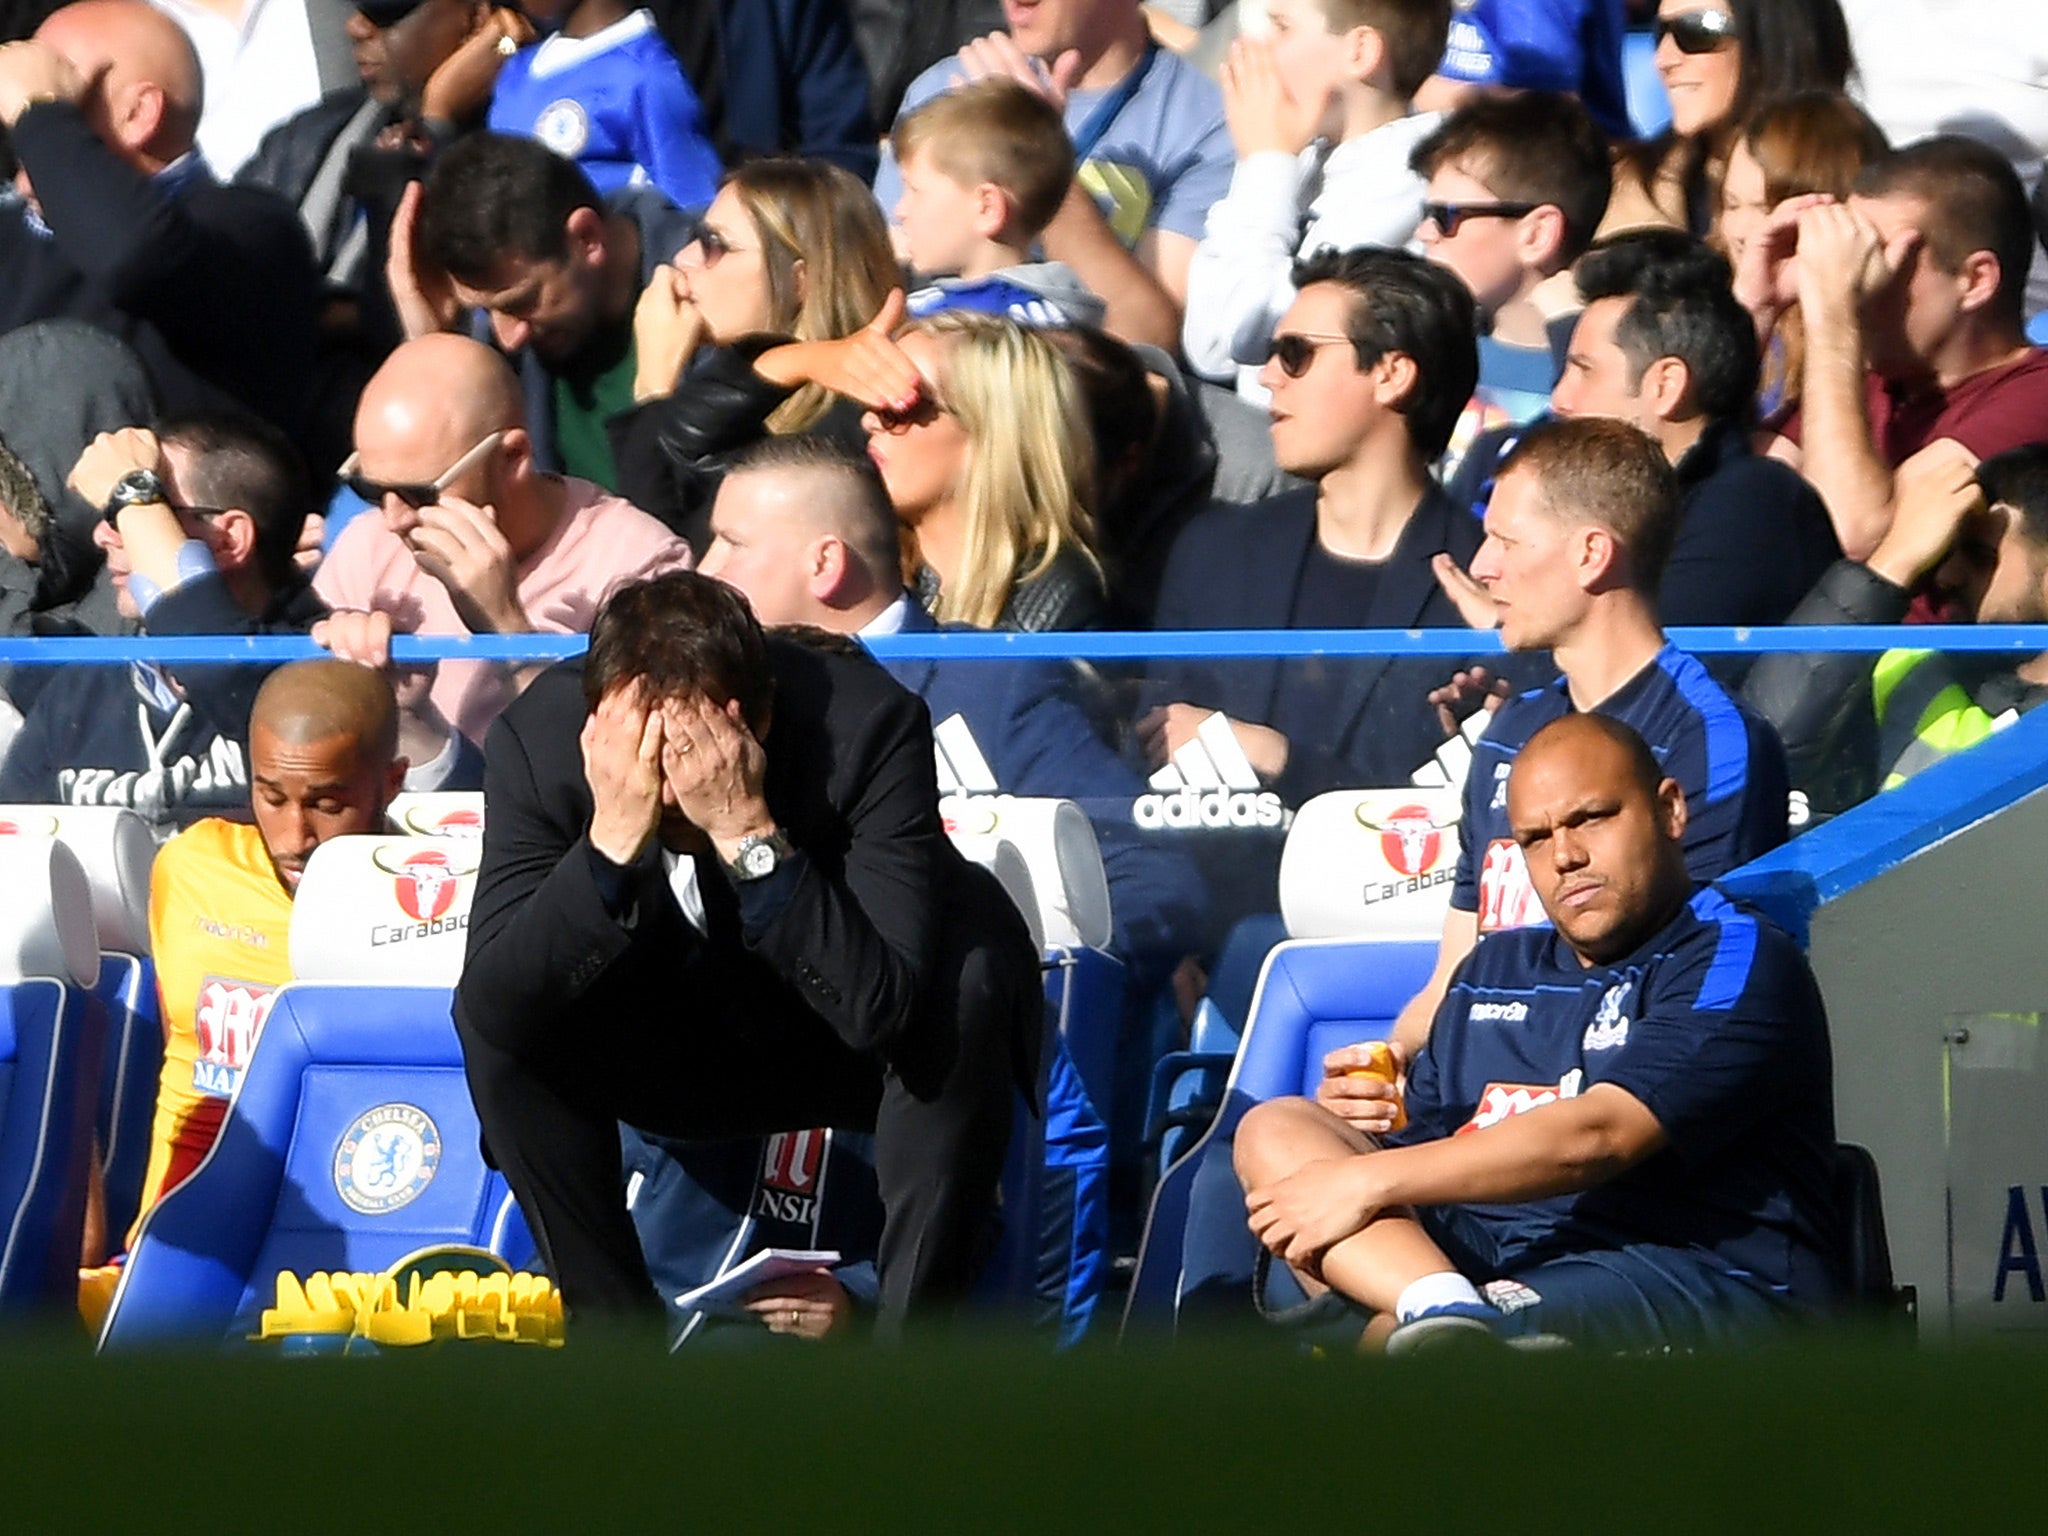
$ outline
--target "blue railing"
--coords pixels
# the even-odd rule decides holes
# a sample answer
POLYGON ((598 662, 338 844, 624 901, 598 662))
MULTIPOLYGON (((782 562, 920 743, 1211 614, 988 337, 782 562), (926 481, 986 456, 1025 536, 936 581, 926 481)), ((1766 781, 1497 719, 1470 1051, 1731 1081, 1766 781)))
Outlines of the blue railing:
MULTIPOLYGON (((867 647, 881 659, 961 661, 1083 658, 1092 660, 1243 659, 1388 656, 1458 658, 1501 651, 1498 633, 1461 629, 1294 630, 917 634, 874 638, 867 647)), ((1963 652, 2032 655, 2048 651, 2048 625, 1681 627, 1668 632, 1679 648, 1701 654, 1872 653, 1903 647, 1963 652)), ((152 661, 165 664, 277 663, 325 655, 309 638, 274 636, 0 638, 0 662, 41 665, 152 661)), ((582 635, 526 635, 395 638, 391 648, 399 661, 454 659, 512 661, 560 659, 582 653, 587 642, 582 635)))

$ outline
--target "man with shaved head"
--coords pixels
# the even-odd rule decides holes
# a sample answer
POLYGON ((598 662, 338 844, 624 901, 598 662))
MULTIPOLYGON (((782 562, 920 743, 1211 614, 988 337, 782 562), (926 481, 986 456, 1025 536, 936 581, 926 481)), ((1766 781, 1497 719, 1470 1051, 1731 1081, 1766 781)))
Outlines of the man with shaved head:
POLYGON ((203 819, 165 845, 151 871, 150 928, 166 1043, 142 1212, 187 1175, 209 1151, 277 988, 290 979, 288 936, 294 897, 308 859, 317 846, 336 836, 382 831, 386 806, 403 782, 406 762, 396 755, 397 711, 390 685, 374 670, 332 659, 289 664, 270 674, 258 692, 249 723, 252 824, 217 818, 203 819))
POLYGON ((0 331, 43 318, 73 317, 98 325, 132 343, 149 368, 162 402, 174 409, 217 407, 231 399, 295 433, 311 413, 318 284, 306 235, 290 205, 267 191, 218 185, 192 145, 204 92, 197 58, 178 25, 139 0, 81 0, 50 15, 32 39, 0 47, 0 122, 13 136, 20 201, 0 210, 0 331))
MULTIPOLYGON (((338 654, 376 667, 386 664, 391 632, 443 635, 586 632, 604 596, 621 584, 689 564, 689 547, 650 516, 584 480, 544 472, 538 466, 516 377, 503 357, 478 341, 437 332, 400 345, 365 387, 355 419, 355 452, 343 466, 346 483, 373 506, 343 529, 315 577, 315 588, 336 614, 314 634, 338 654)), ((442 662, 430 698, 441 715, 473 743, 534 672, 490 662, 442 662)))
POLYGON ((1567 714, 1535 732, 1508 780, 1507 817, 1549 925, 1487 935, 1460 966, 1405 1083, 1406 1128, 1374 1139, 1329 1106, 1333 1098, 1268 1100, 1245 1114, 1233 1148, 1254 1234, 1311 1297, 1332 1294, 1375 1315, 1366 1336, 1399 1351, 1436 1340, 1559 1337, 1604 1349, 1706 1348, 1771 1338, 1823 1313, 1840 1293, 1844 1232, 1831 1193, 1834 1137, 1829 1036, 1819 988, 1793 940, 1686 874, 1686 796, 1631 727, 1607 714, 1567 714))

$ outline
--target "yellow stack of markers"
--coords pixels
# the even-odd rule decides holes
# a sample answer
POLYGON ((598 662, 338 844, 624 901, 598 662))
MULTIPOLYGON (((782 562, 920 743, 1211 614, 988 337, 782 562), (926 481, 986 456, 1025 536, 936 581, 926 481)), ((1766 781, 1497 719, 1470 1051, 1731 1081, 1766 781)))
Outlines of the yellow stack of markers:
POLYGON ((263 1310, 257 1339, 268 1340, 325 1335, 359 1337, 378 1346, 415 1346, 445 1339, 483 1339, 558 1346, 564 1341, 561 1298, 544 1274, 463 1271, 407 1272, 403 1298, 394 1275, 319 1271, 302 1280, 288 1270, 277 1274, 275 1307, 263 1310))

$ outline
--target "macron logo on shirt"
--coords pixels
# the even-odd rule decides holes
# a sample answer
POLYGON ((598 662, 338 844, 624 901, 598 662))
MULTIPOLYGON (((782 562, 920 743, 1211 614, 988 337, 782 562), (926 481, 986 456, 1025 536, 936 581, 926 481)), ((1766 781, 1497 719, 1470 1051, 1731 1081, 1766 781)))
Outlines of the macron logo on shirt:
POLYGON ((1198 729, 1148 781, 1153 792, 1139 797, 1133 804, 1133 820, 1139 827, 1185 829, 1281 828, 1290 820, 1277 793, 1261 790, 1259 776, 1246 757, 1225 715, 1213 711, 1198 729))

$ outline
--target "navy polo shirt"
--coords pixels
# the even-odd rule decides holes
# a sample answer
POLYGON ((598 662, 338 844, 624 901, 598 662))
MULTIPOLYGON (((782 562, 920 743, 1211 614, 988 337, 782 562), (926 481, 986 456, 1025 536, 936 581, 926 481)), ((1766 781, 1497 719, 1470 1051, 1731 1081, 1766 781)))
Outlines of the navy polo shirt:
POLYGON ((1665 1149, 1596 1190, 1516 1205, 1462 1207, 1494 1236, 1503 1275, 1513 1275, 1560 1256, 1646 1244, 1683 1250, 1703 1264, 1792 1303, 1824 1304, 1837 1293, 1841 1234, 1830 1191, 1834 1131, 1830 1045, 1824 1005, 1810 969, 1792 939, 1768 923, 1703 886, 1665 927, 1629 956, 1612 964, 1586 968, 1552 928, 1530 928, 1484 937, 1459 970, 1406 1082, 1409 1127, 1395 1139, 1403 1145, 1480 1132, 1508 1117, 1612 1083, 1648 1107, 1670 1141, 1665 1149))
MULTIPOLYGON (((1689 871, 1697 882, 1711 881, 1782 843, 1787 835, 1789 779, 1783 747, 1773 727, 1741 706, 1695 658, 1667 643, 1643 669, 1594 709, 1636 729, 1665 771, 1684 789, 1690 816, 1683 842, 1689 871)), ((1465 786, 1460 831, 1461 852, 1451 899, 1452 908, 1477 912, 1482 934, 1546 921, 1528 880, 1522 853, 1511 838, 1506 809, 1507 782, 1513 763, 1528 740, 1548 722, 1574 712, 1564 678, 1503 703, 1477 744, 1465 786)))

